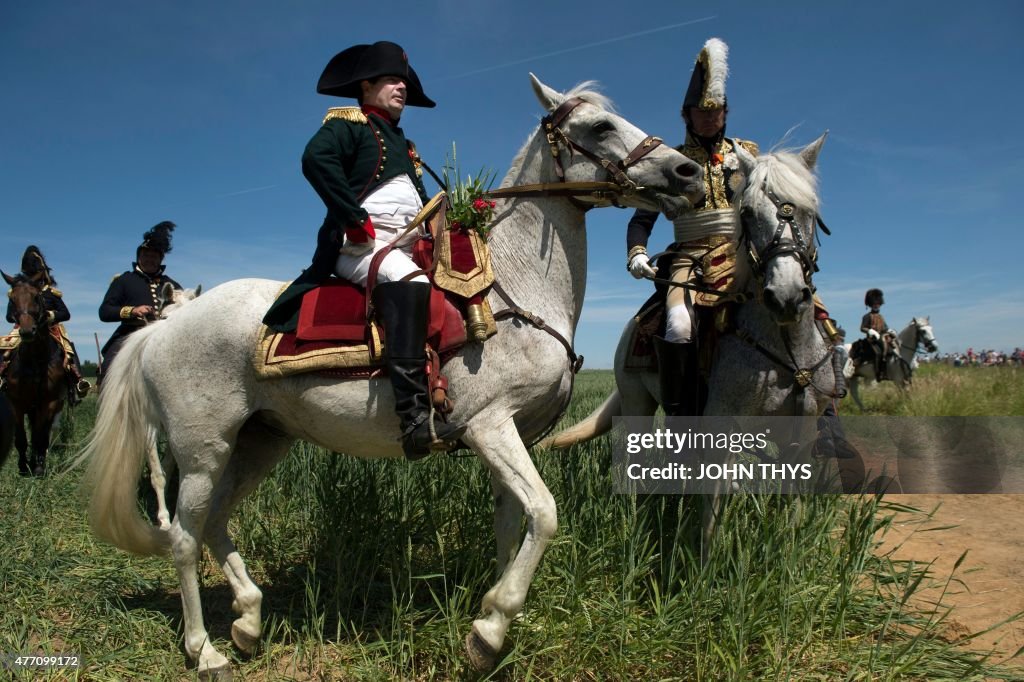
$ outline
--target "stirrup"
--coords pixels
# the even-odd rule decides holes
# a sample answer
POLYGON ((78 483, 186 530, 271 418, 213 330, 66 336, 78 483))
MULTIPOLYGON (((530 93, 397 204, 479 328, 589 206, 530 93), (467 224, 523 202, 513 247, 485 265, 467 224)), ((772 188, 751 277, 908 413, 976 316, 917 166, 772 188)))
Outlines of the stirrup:
POLYGON ((92 387, 91 383, 83 378, 78 380, 75 389, 81 399, 87 396, 92 387))

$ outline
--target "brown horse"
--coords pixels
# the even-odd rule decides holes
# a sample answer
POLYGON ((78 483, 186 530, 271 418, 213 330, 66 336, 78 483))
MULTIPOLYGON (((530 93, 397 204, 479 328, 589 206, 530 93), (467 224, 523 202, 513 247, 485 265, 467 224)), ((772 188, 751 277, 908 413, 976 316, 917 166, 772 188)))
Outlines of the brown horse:
POLYGON ((63 407, 68 391, 63 349, 51 332, 49 317, 42 301, 41 291, 36 283, 21 276, 13 277, 1 272, 4 280, 11 286, 10 297, 21 343, 13 352, 7 374, 6 394, 13 409, 15 432, 15 446, 19 454, 19 474, 41 476, 45 474, 45 465, 53 424, 63 407), (25 428, 26 415, 31 427, 31 458, 28 453, 29 443, 25 428))

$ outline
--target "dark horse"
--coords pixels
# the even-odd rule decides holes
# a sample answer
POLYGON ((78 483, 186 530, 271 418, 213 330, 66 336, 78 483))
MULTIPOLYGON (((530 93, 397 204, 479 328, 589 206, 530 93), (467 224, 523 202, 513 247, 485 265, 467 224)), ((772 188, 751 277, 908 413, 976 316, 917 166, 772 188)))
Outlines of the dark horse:
POLYGON ((45 474, 45 463, 53 424, 63 407, 68 391, 63 348, 51 333, 49 317, 43 303, 40 288, 31 280, 0 273, 11 288, 10 296, 21 341, 13 353, 7 373, 7 384, 5 390, 13 411, 15 430, 15 445, 19 454, 19 474, 41 476, 45 474), (25 421, 27 415, 31 428, 32 454, 29 458, 25 421))

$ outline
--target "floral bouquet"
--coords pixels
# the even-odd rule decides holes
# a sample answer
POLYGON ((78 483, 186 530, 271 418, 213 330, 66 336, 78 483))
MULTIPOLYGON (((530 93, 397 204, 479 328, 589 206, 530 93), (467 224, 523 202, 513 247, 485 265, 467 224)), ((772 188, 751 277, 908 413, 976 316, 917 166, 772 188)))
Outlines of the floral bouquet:
POLYGON ((485 198, 493 183, 495 176, 494 172, 483 168, 474 176, 467 175, 463 181, 456 159, 456 150, 453 142, 451 158, 446 161, 443 172, 443 179, 448 188, 449 207, 448 212, 449 223, 453 230, 474 230, 486 241, 490 229, 496 202, 485 198))

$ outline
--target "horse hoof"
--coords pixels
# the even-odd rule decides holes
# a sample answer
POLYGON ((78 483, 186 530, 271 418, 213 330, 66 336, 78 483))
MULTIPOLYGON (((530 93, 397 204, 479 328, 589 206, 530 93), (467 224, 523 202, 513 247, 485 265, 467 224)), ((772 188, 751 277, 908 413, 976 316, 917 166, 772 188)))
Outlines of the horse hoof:
POLYGON ((199 680, 214 682, 228 682, 233 679, 233 672, 229 663, 221 667, 210 668, 198 672, 198 676, 199 680))
POLYGON ((255 651, 259 641, 259 638, 246 632, 234 622, 231 628, 231 633, 232 639, 239 650, 247 655, 252 655, 255 651))
POLYGON ((45 467, 38 465, 32 469, 32 475, 35 477, 45 477, 45 467))
POLYGON ((494 669, 497 662, 497 652, 478 634, 474 628, 466 637, 465 644, 467 654, 471 667, 478 672, 488 672, 494 669))

